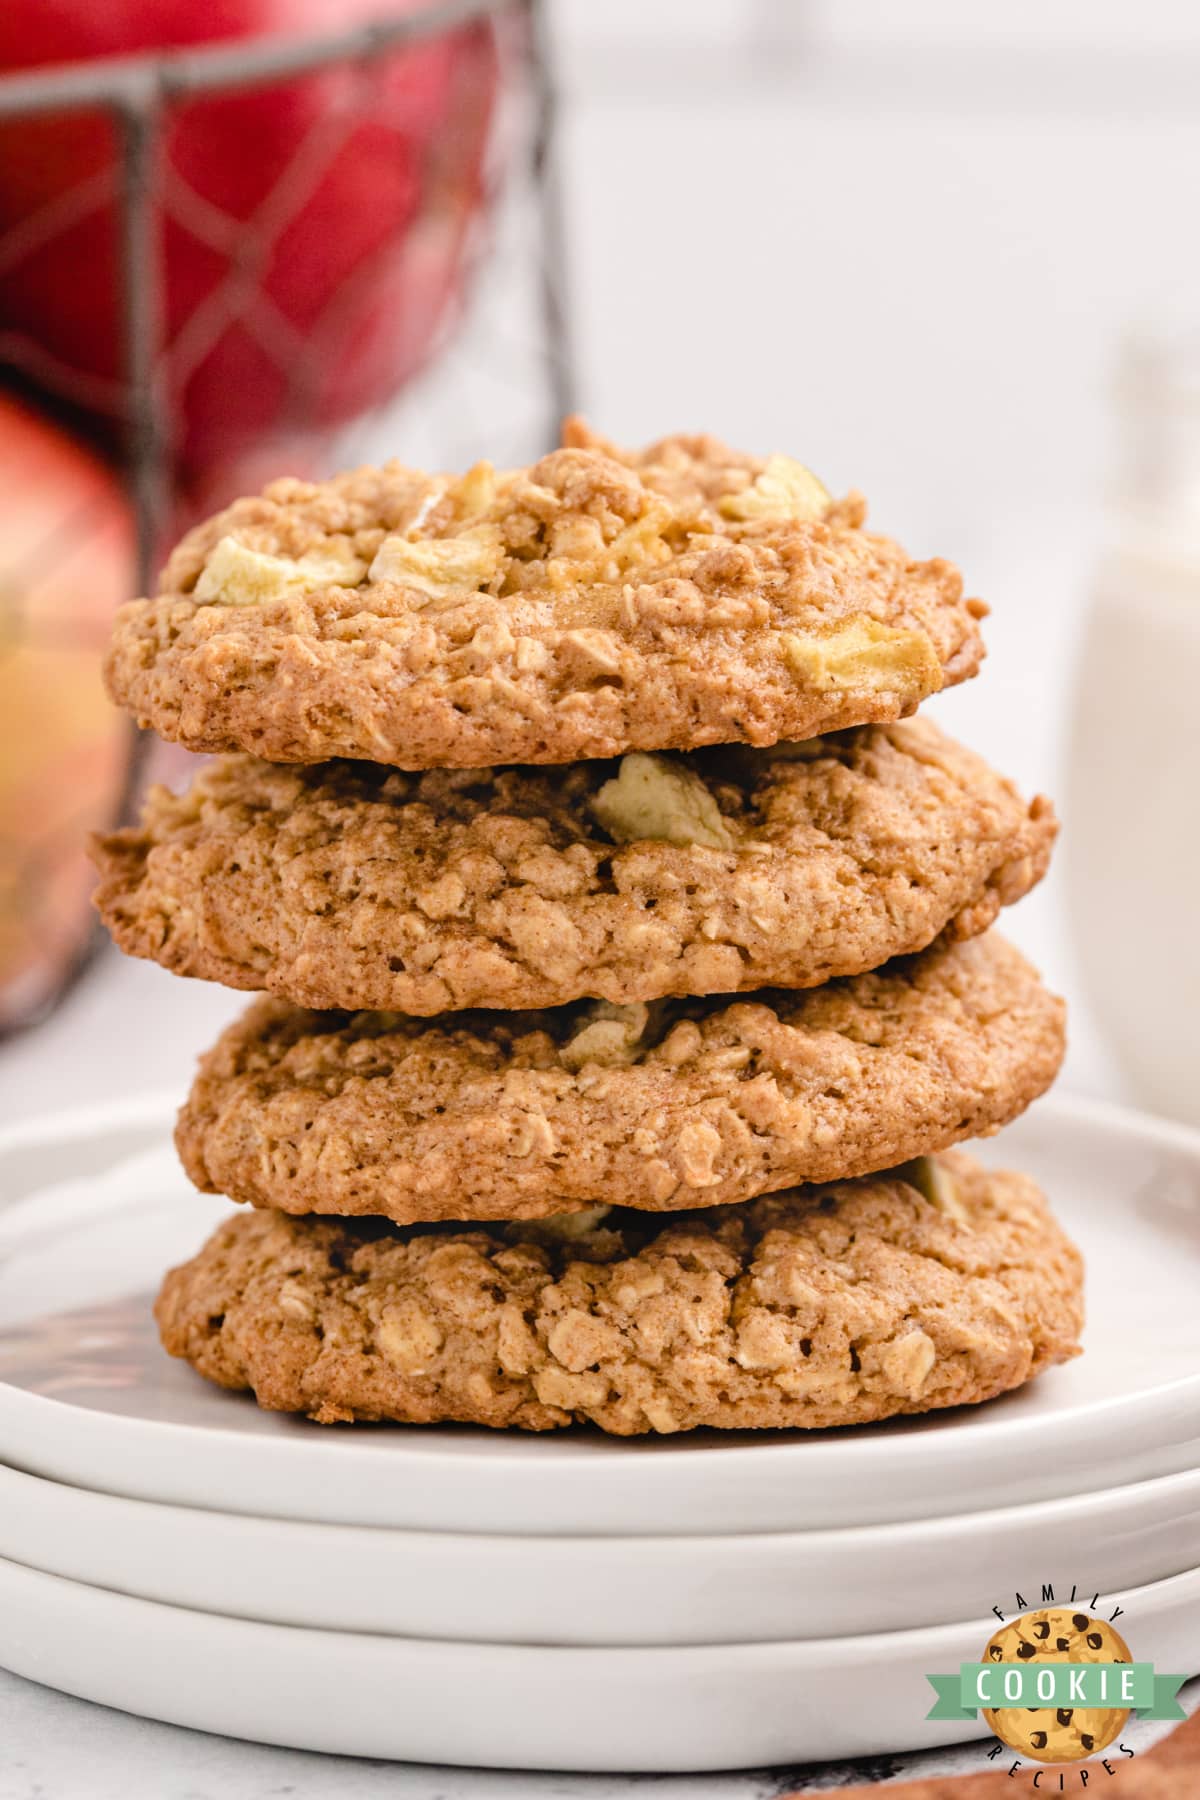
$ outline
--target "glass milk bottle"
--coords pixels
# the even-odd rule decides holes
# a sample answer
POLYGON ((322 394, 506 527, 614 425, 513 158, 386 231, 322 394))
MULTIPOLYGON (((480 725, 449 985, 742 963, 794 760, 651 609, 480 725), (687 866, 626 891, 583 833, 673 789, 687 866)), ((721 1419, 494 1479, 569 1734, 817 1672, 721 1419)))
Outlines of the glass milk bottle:
POLYGON ((1122 358, 1118 388, 1120 436, 1104 546, 1093 579, 1074 702, 1063 842, 1072 925, 1088 1002, 1140 1105, 1200 1127, 1200 325, 1189 342, 1130 342, 1122 358))

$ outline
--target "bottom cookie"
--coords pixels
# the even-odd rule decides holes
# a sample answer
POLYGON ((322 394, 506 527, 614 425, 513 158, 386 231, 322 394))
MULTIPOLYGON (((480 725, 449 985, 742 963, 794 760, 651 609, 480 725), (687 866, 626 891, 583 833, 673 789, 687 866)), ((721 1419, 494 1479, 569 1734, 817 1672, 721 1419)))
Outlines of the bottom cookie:
POLYGON ((1077 1353, 1082 1314, 1082 1260, 1028 1177, 985 1170, 962 1153, 949 1153, 882 1175, 770 1195, 742 1204, 663 1216, 620 1209, 508 1225, 423 1227, 257 1211, 228 1218, 194 1259, 167 1274, 155 1311, 165 1348, 223 1387, 253 1390, 261 1405, 322 1421, 464 1422, 541 1431, 587 1421, 618 1435, 710 1428, 830 1427, 986 1400, 1077 1353))

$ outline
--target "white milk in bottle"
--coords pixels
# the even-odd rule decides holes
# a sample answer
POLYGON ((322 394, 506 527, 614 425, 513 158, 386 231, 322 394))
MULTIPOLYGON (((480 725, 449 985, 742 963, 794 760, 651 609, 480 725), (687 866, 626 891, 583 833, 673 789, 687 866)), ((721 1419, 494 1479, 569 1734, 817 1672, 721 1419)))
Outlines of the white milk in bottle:
POLYGON ((1200 325, 1192 342, 1132 344, 1123 359, 1119 388, 1121 472, 1109 507, 1107 541, 1096 569, 1075 697, 1063 844, 1072 924, 1089 1003, 1141 1105, 1200 1126, 1200 325))

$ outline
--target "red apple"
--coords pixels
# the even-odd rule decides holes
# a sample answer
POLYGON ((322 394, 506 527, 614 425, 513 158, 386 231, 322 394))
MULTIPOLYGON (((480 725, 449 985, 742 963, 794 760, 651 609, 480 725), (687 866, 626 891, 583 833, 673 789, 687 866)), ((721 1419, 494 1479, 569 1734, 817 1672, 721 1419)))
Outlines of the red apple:
POLYGON ((107 700, 99 670, 114 610, 132 589, 135 533, 121 481, 97 456, 27 406, 0 394, 0 602, 4 647, 0 665, 0 1028, 16 1022, 47 1000, 89 936, 92 921, 88 895, 95 878, 83 851, 86 831, 114 823, 128 770, 133 734, 128 721, 107 700))
MULTIPOLYGON (((205 474, 277 438, 334 427, 393 394, 422 363, 461 284, 465 232, 482 199, 482 166, 498 73, 493 32, 486 23, 361 65, 340 65, 282 84, 180 103, 164 118, 155 187, 165 281, 165 372, 178 461, 185 472, 205 474)), ((118 216, 112 195, 120 173, 115 127, 104 114, 75 112, 0 124, 0 235, 0 327, 27 340, 27 371, 94 415, 119 420, 124 402, 118 216)), ((367 20, 413 10, 416 0, 5 0, 0 10, 0 72, 230 38, 333 33, 367 20)))

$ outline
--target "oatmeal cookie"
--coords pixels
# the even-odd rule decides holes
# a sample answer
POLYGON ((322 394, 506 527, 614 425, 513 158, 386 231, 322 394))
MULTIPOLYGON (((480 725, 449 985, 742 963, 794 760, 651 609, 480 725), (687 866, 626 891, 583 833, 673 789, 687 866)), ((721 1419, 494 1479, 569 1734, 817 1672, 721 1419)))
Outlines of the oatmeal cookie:
POLYGON ((993 1173, 954 1153, 938 1160, 920 1187, 898 1172, 664 1219, 615 1209, 580 1224, 413 1228, 256 1212, 229 1218, 194 1259, 168 1274, 155 1309, 165 1348, 228 1389, 252 1389, 265 1408, 306 1413, 322 1423, 353 1420, 450 1421, 542 1430, 588 1421, 619 1435, 713 1428, 837 1426, 985 1400, 1076 1354, 1081 1318, 1082 1260, 1026 1176, 993 1173))
POLYGON ((356 762, 289 768, 235 756, 205 766, 182 798, 153 789, 140 826, 96 840, 99 909, 119 946, 178 972, 271 992, 307 1007, 386 1008, 421 1016, 476 1006, 523 1008, 557 1005, 590 995, 621 1003, 780 985, 805 988, 921 949, 947 927, 960 937, 979 932, 1044 874, 1057 825, 1048 801, 1024 802, 1010 784, 923 719, 764 750, 732 748, 671 757, 633 753, 617 762, 409 775, 356 762))
POLYGON ((995 1129, 1021 1112, 1055 1077, 1064 1050, 1063 1009, 1017 952, 992 934, 967 942, 936 945, 918 957, 803 993, 768 991, 749 997, 614 1007, 602 1002, 545 1013, 470 1013, 425 1022, 391 1014, 307 1013, 270 999, 255 1003, 206 1056, 178 1124, 177 1143, 189 1176, 201 1188, 292 1213, 379 1214, 398 1222, 538 1217, 610 1202, 654 1211, 736 1202, 791 1184, 865 1174, 995 1129))
POLYGON ((806 468, 788 458, 744 456, 707 437, 668 437, 639 454, 625 453, 569 421, 563 445, 527 470, 498 473, 482 463, 461 478, 425 475, 393 463, 315 484, 283 479, 192 530, 169 558, 158 595, 126 605, 117 617, 106 673, 112 697, 165 737, 201 751, 246 750, 280 763, 355 757, 412 770, 519 762, 554 763, 626 752, 740 741, 761 745, 909 715, 926 696, 976 674, 983 652, 978 623, 987 608, 964 595, 959 573, 942 559, 918 563, 890 539, 865 531, 860 497, 834 502, 806 468))

